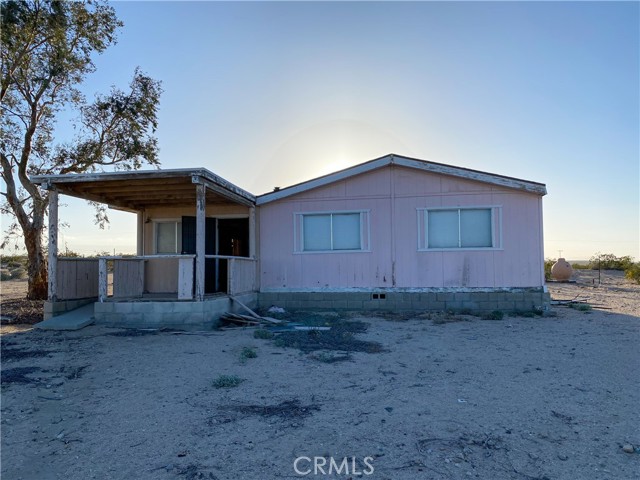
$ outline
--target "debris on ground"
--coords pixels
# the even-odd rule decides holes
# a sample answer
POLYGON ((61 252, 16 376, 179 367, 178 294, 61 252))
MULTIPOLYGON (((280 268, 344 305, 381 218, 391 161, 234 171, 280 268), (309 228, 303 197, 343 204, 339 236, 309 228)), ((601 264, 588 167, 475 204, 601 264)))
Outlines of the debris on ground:
POLYGON ((286 310, 284 308, 273 305, 267 311, 268 313, 273 314, 282 314, 286 313, 286 310))
POLYGON ((237 324, 245 326, 256 325, 263 323, 278 324, 282 323, 282 321, 277 319, 266 316, 260 316, 255 312, 235 297, 234 296, 230 296, 231 301, 238 305, 250 315, 245 315, 227 312, 220 317, 220 320, 224 322, 237 324))

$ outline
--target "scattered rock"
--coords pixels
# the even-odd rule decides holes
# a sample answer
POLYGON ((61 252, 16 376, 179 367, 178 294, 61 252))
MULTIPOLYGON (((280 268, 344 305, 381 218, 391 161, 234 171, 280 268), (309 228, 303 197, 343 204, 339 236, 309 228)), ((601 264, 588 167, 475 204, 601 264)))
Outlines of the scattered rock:
POLYGON ((625 444, 624 446, 623 444, 622 450, 626 453, 634 453, 635 451, 635 449, 633 445, 629 444, 625 444))
POLYGON ((558 459, 562 460, 560 461, 564 461, 568 460, 568 456, 563 454, 558 454, 558 459))

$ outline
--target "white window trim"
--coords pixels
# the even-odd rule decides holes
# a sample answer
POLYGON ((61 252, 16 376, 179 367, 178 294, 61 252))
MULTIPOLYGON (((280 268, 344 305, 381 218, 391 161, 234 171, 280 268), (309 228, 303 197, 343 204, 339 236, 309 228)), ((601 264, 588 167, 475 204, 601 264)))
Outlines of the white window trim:
MULTIPOLYGON (((466 251, 499 251, 503 250, 503 228, 502 205, 470 205, 466 206, 421 207, 417 209, 417 250, 421 252, 466 251), (456 210, 480 210, 483 209, 489 209, 491 214, 491 223, 492 247, 460 247, 428 248, 428 221, 427 216, 429 211, 456 210)), ((458 232, 460 236, 460 225, 458 232)), ((460 214, 457 219, 460 221, 460 214)))
MULTIPOLYGON (((371 237, 370 230, 370 209, 364 209, 360 210, 338 210, 293 212, 294 254, 329 254, 370 253, 371 237), (322 250, 304 251, 304 236, 303 217, 307 215, 339 215, 342 214, 360 214, 360 249, 338 250, 322 250)), ((333 232, 331 232, 331 240, 333 243, 333 232)), ((333 222, 330 227, 333 228, 333 222)))
MULTIPOLYGON (((152 250, 154 254, 158 254, 157 249, 157 239, 158 229, 157 225, 161 223, 176 223, 174 224, 182 223, 182 217, 178 218, 168 218, 152 219, 153 229, 153 241, 152 250)), ((175 230, 176 234, 176 250, 178 245, 177 230, 177 225, 175 230)), ((181 254, 181 252, 177 251, 174 254, 181 254)))

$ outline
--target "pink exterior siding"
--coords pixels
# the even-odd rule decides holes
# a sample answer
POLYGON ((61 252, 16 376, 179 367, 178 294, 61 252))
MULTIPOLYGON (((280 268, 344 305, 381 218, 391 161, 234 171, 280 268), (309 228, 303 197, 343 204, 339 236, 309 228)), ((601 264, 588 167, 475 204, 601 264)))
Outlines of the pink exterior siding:
POLYGON ((543 285, 542 220, 542 204, 540 195, 498 186, 392 165, 259 206, 259 238, 261 265, 261 290, 266 291, 272 289, 361 288, 422 288, 467 287, 471 288, 538 287, 543 285), (493 233, 500 239, 500 248, 488 250, 418 251, 418 210, 430 207, 470 207, 474 206, 497 207, 500 228, 493 233), (297 212, 368 210, 370 221, 370 252, 294 253, 294 216, 297 212))

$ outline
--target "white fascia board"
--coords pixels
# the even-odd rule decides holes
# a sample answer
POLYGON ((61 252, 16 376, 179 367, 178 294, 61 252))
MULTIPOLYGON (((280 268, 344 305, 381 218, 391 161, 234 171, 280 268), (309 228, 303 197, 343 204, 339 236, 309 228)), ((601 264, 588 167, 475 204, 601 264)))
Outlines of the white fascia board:
POLYGON ((389 155, 384 157, 320 177, 276 191, 261 195, 256 198, 256 204, 260 205, 274 201, 309 190, 327 185, 353 176, 371 171, 390 164, 392 156, 389 155))
POLYGON ((135 171, 101 172, 73 174, 59 175, 37 175, 31 177, 31 181, 37 184, 45 186, 50 185, 105 181, 132 180, 139 180, 165 178, 170 178, 191 177, 193 183, 200 183, 194 179, 200 178, 206 181, 210 187, 213 185, 220 187, 218 193, 230 192, 231 196, 243 198, 245 203, 255 204, 255 196, 219 176, 214 174, 205 168, 197 168, 193 169, 140 170, 135 171))
POLYGON ((280 190, 261 195, 256 198, 256 204, 261 205, 320 187, 386 166, 393 164, 409 168, 466 179, 528 192, 540 195, 546 195, 546 186, 542 184, 495 174, 421 160, 391 154, 386 156, 330 174, 285 188, 280 190))
POLYGON ((395 156, 393 163, 402 166, 434 173, 442 174, 459 178, 481 182, 529 192, 541 195, 546 195, 546 186, 542 184, 505 176, 437 163, 416 160, 404 157, 395 156))

